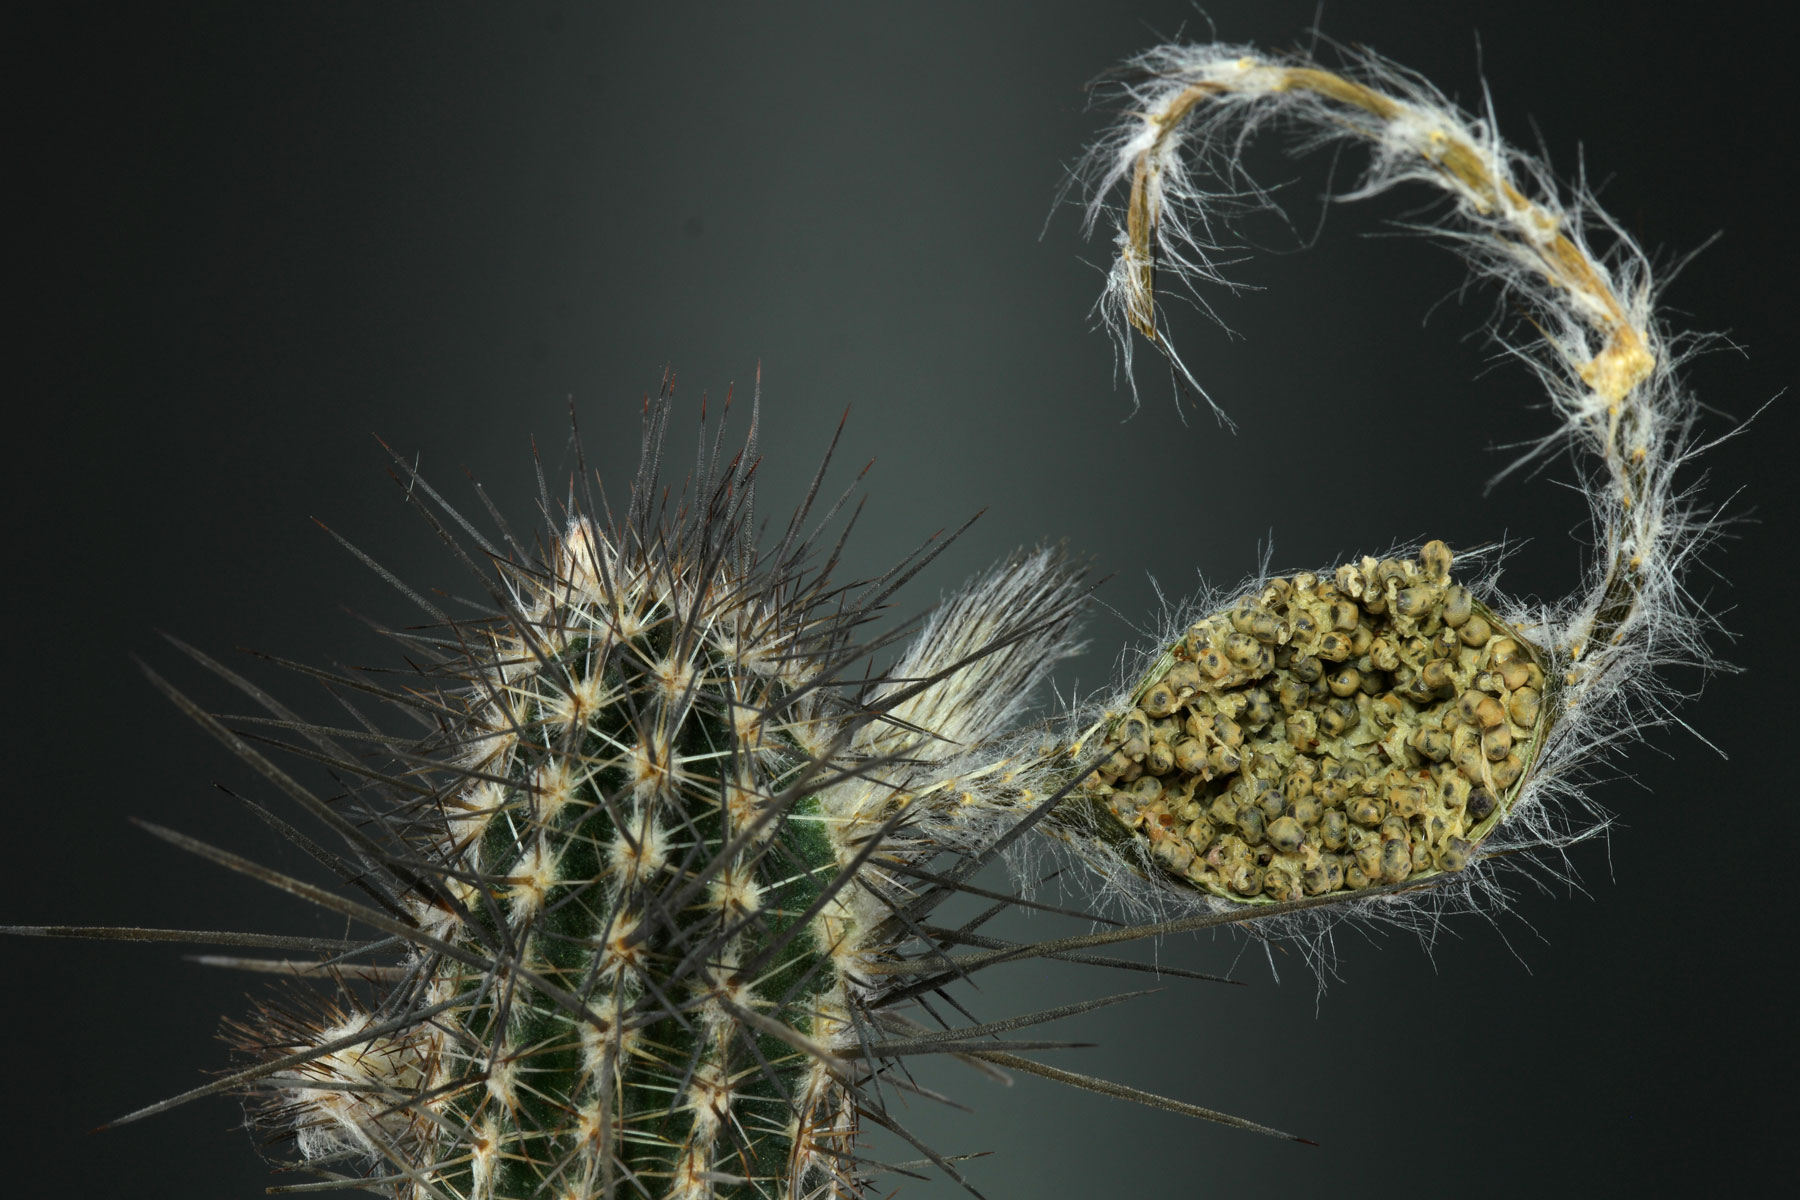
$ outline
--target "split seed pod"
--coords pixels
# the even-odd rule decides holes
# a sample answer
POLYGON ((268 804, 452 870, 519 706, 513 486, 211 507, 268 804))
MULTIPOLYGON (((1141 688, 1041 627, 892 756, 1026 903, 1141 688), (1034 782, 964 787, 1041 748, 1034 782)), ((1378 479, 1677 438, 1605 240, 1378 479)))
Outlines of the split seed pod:
POLYGON ((1160 656, 1135 691, 1206 737, 1228 725, 1240 738, 1229 757, 1200 753, 1201 738, 1185 745, 1172 770, 1158 772, 1162 794, 1187 796, 1215 817, 1207 838, 1236 835, 1250 850, 1249 864, 1213 859, 1180 828, 1168 829, 1169 803, 1126 790, 1122 776, 1149 756, 1131 736, 1134 720, 1120 720, 1102 741, 1103 764, 1087 779, 1087 793, 1120 827, 1158 842, 1157 864, 1182 883, 1231 901, 1258 903, 1414 881, 1461 869, 1508 815, 1525 782, 1556 705, 1544 705, 1530 681, 1543 679, 1543 651, 1460 588, 1446 585, 1453 558, 1443 541, 1431 541, 1413 559, 1347 564, 1327 580, 1309 573, 1274 581, 1228 608, 1198 620, 1160 656), (1321 680, 1308 632, 1336 625, 1340 634, 1361 633, 1361 645, 1418 645, 1449 629, 1448 618, 1461 621, 1451 654, 1384 673, 1368 651, 1321 680), (1383 836, 1361 872, 1333 869, 1347 822, 1365 826, 1380 822, 1383 836), (1241 725, 1223 714, 1248 711, 1250 693, 1271 691, 1292 700, 1260 723, 1241 725), (1231 647, 1252 619, 1273 632, 1262 660, 1232 653, 1231 647), (1234 668, 1214 678, 1190 665, 1222 646, 1234 668), (1359 686, 1364 678, 1384 678, 1395 686, 1371 694, 1359 686), (1281 798, 1273 815, 1258 803, 1265 793, 1281 798), (1478 789, 1494 802, 1477 806, 1466 802, 1478 789))

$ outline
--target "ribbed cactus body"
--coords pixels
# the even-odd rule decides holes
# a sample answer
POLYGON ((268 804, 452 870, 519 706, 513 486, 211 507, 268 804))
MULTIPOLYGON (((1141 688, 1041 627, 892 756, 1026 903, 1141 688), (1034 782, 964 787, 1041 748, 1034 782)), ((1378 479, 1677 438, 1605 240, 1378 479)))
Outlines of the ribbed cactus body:
MULTIPOLYGON (((334 994, 304 990, 231 1027, 231 1039, 253 1062, 231 1082, 251 1092, 259 1123, 315 1171, 357 1159, 400 1200, 588 1200, 600 1196, 700 1197, 851 1194, 862 1187, 856 1136, 865 1118, 893 1125, 864 1087, 903 1055, 949 1048, 893 1007, 937 985, 956 937, 925 925, 1034 804, 1048 813, 1069 762, 999 741, 1033 682, 1068 649, 1080 574, 1055 550, 1016 556, 942 606, 887 673, 870 662, 897 634, 862 634, 921 556, 861 585, 830 582, 835 556, 800 531, 809 503, 771 551, 751 540, 753 453, 705 450, 674 509, 658 480, 667 404, 649 414, 641 471, 623 519, 593 517, 603 499, 570 500, 542 549, 491 544, 414 474, 408 493, 439 507, 429 519, 487 582, 491 601, 475 619, 454 619, 414 592, 433 622, 397 633, 419 674, 401 689, 315 672, 344 693, 375 693, 425 726, 416 738, 311 726, 252 689, 306 743, 292 748, 370 784, 352 799, 307 804, 351 841, 362 867, 320 853, 372 906, 304 893, 395 936, 354 944, 319 972, 337 977, 334 994), (459 525, 493 566, 479 567, 447 529, 459 525), (349 749, 351 736, 383 743, 392 762, 349 749)), ((210 718, 201 720, 280 782, 289 778, 210 718)))
POLYGON ((791 1169, 820 1001, 838 982, 814 932, 822 892, 838 867, 816 796, 841 717, 823 690, 807 691, 838 641, 833 623, 725 550, 717 524, 697 543, 625 548, 592 521, 577 517, 548 558, 549 571, 516 575, 508 618, 462 631, 460 689, 450 693, 443 748, 453 769, 435 785, 423 837, 440 887, 411 902, 420 927, 461 954, 420 949, 407 982, 432 1006, 450 1002, 417 1048, 427 1082, 417 1103, 423 1178, 449 1196, 490 1197, 597 1196, 621 1176, 659 1196, 763 1194, 791 1169))
POLYGON ((529 637, 499 637, 468 723, 468 784, 447 800, 443 853, 466 914, 420 913, 480 963, 507 946, 524 969, 587 1006, 585 1014, 554 1003, 546 990, 488 978, 490 969, 442 959, 429 980, 433 1001, 476 990, 480 997, 441 1018, 453 1028, 438 1057, 439 1121, 471 1130, 466 1161, 440 1171, 452 1194, 501 1197, 595 1195, 603 1178, 622 1167, 662 1195, 706 1194, 735 1178, 767 1184, 786 1170, 794 1121, 789 1102, 810 1058, 744 1018, 746 1013, 808 1039, 819 994, 834 981, 805 920, 835 864, 812 797, 796 786, 811 760, 780 725, 788 688, 778 669, 758 668, 747 644, 769 634, 796 644, 804 629, 751 630, 728 579, 621 579, 635 564, 596 561, 610 550, 593 525, 575 525, 551 586, 526 590, 529 637))

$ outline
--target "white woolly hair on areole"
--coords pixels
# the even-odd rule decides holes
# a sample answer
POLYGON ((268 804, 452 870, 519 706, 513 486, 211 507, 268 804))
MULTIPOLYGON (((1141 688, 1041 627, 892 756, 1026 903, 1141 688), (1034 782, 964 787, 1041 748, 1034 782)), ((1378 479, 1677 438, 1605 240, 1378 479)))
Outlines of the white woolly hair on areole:
MULTIPOLYGON (((1115 123, 1092 145, 1071 182, 1085 191, 1085 227, 1111 226, 1117 251, 1096 309, 1137 400, 1132 353, 1139 336, 1165 356, 1181 384, 1206 394, 1161 325, 1157 273, 1171 275, 1210 313, 1201 285, 1228 283, 1220 268, 1231 216, 1275 205, 1243 167, 1242 151, 1266 124, 1298 129, 1300 150, 1344 141, 1369 147, 1363 179, 1343 199, 1363 198, 1412 180, 1436 187, 1451 199, 1440 224, 1413 227, 1448 239, 1475 274, 1500 288, 1492 334, 1504 353, 1523 361, 1543 384, 1560 421, 1501 475, 1564 446, 1586 452, 1580 485, 1591 511, 1592 549, 1585 579, 1561 601, 1525 604, 1498 592, 1499 552, 1476 553, 1470 587, 1493 614, 1542 653, 1556 710, 1506 819, 1480 847, 1469 870, 1442 877, 1436 887, 1299 913, 1288 924, 1312 932, 1352 913, 1431 927, 1437 913, 1481 895, 1505 904, 1489 866, 1537 862, 1518 849, 1560 847, 1604 829, 1606 816, 1584 796, 1584 781, 1612 750, 1674 720, 1669 666, 1718 668, 1703 639, 1714 623, 1683 582, 1696 557, 1715 541, 1721 519, 1675 481, 1678 469, 1701 449, 1691 436, 1696 407, 1674 370, 1708 338, 1670 335, 1652 315, 1657 288, 1648 257, 1583 186, 1561 187, 1547 166, 1501 141, 1492 112, 1478 118, 1460 111, 1433 86, 1371 52, 1347 52, 1343 71, 1327 70, 1304 55, 1267 55, 1247 45, 1161 45, 1131 59, 1097 85, 1120 111, 1115 123), (1515 340, 1501 331, 1498 314, 1523 309, 1527 334, 1515 340)), ((1153 912, 1221 904, 1161 880, 1142 843, 1097 854, 1084 837, 1079 853, 1153 912)), ((1090 736, 1133 705, 1161 651, 1194 621, 1268 585, 1263 575, 1196 600, 1172 622, 1160 644, 1125 666, 1122 689, 1103 698, 1087 720, 1090 736)))

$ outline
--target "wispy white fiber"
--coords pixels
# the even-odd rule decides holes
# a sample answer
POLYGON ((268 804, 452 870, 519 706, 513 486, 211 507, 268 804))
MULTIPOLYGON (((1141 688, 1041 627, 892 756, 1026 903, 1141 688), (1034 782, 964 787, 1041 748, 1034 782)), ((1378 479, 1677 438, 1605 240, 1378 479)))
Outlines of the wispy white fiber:
MULTIPOLYGON (((1583 451, 1581 486, 1590 503, 1592 551, 1586 577, 1561 601, 1527 607, 1471 580, 1484 602, 1535 643, 1552 666, 1556 715, 1540 758, 1506 825, 1483 848, 1489 860, 1525 845, 1560 846, 1604 826, 1582 797, 1581 779, 1621 744, 1669 723, 1678 693, 1667 668, 1715 665, 1704 640, 1712 622, 1684 582, 1696 557, 1714 542, 1719 522, 1675 477, 1697 448, 1691 433, 1696 407, 1674 370, 1703 339, 1671 336, 1654 315, 1657 286, 1648 257, 1583 187, 1562 187, 1544 164, 1502 142, 1492 110, 1478 116, 1458 110, 1436 88, 1373 54, 1354 53, 1340 72, 1301 56, 1271 56, 1243 45, 1164 45, 1129 60, 1108 83, 1121 115, 1088 152, 1077 181, 1085 190, 1087 227, 1110 226, 1117 253, 1097 307, 1129 375, 1137 338, 1150 342, 1195 391, 1205 392, 1173 348, 1160 319, 1157 285, 1171 278, 1198 296, 1200 285, 1220 283, 1229 216, 1271 203, 1241 164, 1246 142, 1268 124, 1298 129, 1303 149, 1345 140, 1369 148, 1368 167, 1348 198, 1368 196, 1409 181, 1437 187, 1450 201, 1434 231, 1447 237, 1477 276, 1500 289, 1496 312, 1523 311, 1526 336, 1512 341, 1495 328, 1500 347, 1529 366, 1546 389, 1559 424, 1532 447, 1528 460, 1567 446, 1583 451)), ((1437 897, 1498 888, 1478 865, 1437 897)), ((1259 580, 1202 602, 1177 625, 1259 585, 1259 580)), ((1106 707, 1121 712, 1138 675, 1106 707)), ((1138 862, 1122 875, 1155 876, 1138 862)))

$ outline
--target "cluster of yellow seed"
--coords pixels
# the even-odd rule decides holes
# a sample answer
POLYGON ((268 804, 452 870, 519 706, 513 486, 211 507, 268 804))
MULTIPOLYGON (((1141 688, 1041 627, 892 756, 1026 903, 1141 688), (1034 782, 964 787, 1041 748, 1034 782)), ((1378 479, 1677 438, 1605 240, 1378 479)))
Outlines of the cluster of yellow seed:
POLYGON ((1228 899, 1287 900, 1461 870, 1509 806, 1543 733, 1545 675, 1534 648, 1450 580, 1451 552, 1435 540, 1422 547, 1419 561, 1365 558, 1324 578, 1308 572, 1274 580, 1225 611, 1198 621, 1163 657, 1106 739, 1107 758, 1084 786, 1122 825, 1148 840, 1153 857, 1168 873, 1228 899))

